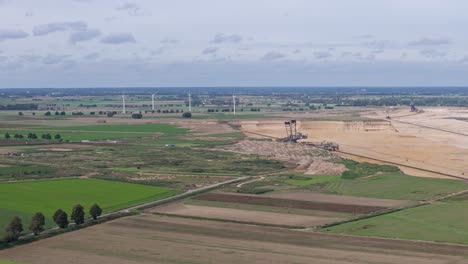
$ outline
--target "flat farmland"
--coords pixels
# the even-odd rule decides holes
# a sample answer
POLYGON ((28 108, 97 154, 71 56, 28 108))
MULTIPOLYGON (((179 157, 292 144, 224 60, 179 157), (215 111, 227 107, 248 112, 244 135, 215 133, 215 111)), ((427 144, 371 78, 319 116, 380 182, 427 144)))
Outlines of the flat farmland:
POLYGON ((42 212, 46 217, 46 222, 50 227, 52 223, 51 218, 54 212, 60 208, 69 213, 75 204, 82 204, 87 212, 93 203, 98 203, 105 212, 113 211, 134 205, 163 198, 178 193, 173 189, 156 187, 144 185, 94 179, 62 179, 58 180, 46 180, 0 183, 0 226, 4 227, 10 221, 13 216, 20 216, 27 227, 32 216, 35 212, 42 212))
POLYGON ((251 223, 298 228, 306 228, 340 221, 355 216, 385 209, 389 207, 403 205, 410 201, 365 198, 320 194, 308 192, 290 192, 274 194, 254 195, 227 193, 218 193, 214 192, 198 195, 183 202, 177 202, 163 206, 148 209, 146 212, 206 219, 214 219, 220 221, 251 223))
POLYGON ((31 264, 80 263, 207 263, 284 263, 288 264, 297 263, 412 263, 417 264, 468 263, 468 246, 407 241, 378 239, 363 237, 356 237, 292 230, 280 228, 248 225, 150 215, 140 215, 123 218, 77 231, 46 239, 33 243, 1 251, 0 259, 13 260, 31 264))
MULTIPOLYGON (((35 140, 41 140, 41 135, 49 133, 53 137, 59 133, 63 140, 77 141, 84 140, 101 140, 126 138, 147 137, 155 135, 178 135, 187 133, 189 129, 179 128, 173 125, 167 124, 110 124, 108 125, 104 124, 102 125, 72 126, 56 127, 47 127, 12 129, 0 129, 0 137, 4 140, 5 133, 9 133, 13 138, 13 134, 22 134, 26 139, 27 133, 35 133, 39 138, 35 140)), ((11 141, 15 141, 12 137, 11 141)))
POLYGON ((334 212, 345 213, 362 214, 385 209, 385 207, 364 205, 352 205, 343 203, 323 202, 309 201, 290 199, 264 197, 252 195, 240 195, 216 193, 205 193, 197 196, 191 199, 214 201, 237 203, 244 203, 249 204, 271 206, 292 208, 314 210, 330 211, 334 212))
POLYGON ((391 238, 412 239, 468 244, 468 224, 466 220, 468 217, 468 198, 460 199, 442 201, 428 205, 409 209, 384 215, 349 223, 344 224, 329 228, 328 231, 336 233, 342 233, 367 236, 374 236, 391 238))

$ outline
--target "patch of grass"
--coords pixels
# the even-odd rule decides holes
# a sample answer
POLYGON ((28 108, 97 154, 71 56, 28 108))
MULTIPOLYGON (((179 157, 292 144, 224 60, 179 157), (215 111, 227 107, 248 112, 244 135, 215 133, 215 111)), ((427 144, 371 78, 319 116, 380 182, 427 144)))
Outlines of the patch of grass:
POLYGON ((46 221, 49 226, 53 224, 51 218, 56 209, 60 208, 69 213, 75 204, 82 204, 87 212, 92 204, 97 203, 103 208, 104 212, 114 211, 134 205, 156 200, 176 194, 176 190, 172 189, 156 187, 138 184, 134 184, 96 179, 62 179, 58 180, 45 180, 35 181, 0 183, 0 227, 4 226, 11 220, 11 216, 18 215, 23 217, 23 226, 28 227, 31 216, 36 212, 42 212, 46 217, 46 221))
POLYGON ((288 179, 284 181, 290 185, 301 186, 307 186, 322 183, 326 183, 338 181, 341 177, 337 175, 308 175, 300 176, 294 175, 296 176, 292 176, 288 179))
POLYGON ((34 176, 41 176, 39 175, 49 174, 54 172, 54 169, 45 166, 23 165, 22 166, 0 167, 0 179, 3 180, 11 180, 19 178, 26 178, 34 176))
POLYGON ((468 244, 468 222, 464 220, 468 218, 468 201, 458 201, 456 202, 441 202, 424 206, 417 207, 393 213, 344 224, 329 228, 326 230, 336 233, 343 233, 368 236, 375 236, 391 238, 413 239, 468 244))
POLYGON ((189 129, 177 128, 176 126, 167 124, 127 124, 111 125, 101 124, 103 125, 81 126, 74 126, 56 127, 40 128, 18 129, 13 130, 3 129, 0 130, 0 139, 3 139, 6 132, 9 132, 12 137, 15 134, 22 134, 25 138, 29 132, 34 133, 39 137, 34 140, 42 140, 41 135, 49 133, 53 137, 57 134, 59 134, 63 140, 77 141, 84 140, 103 140, 110 139, 131 138, 148 137, 155 134, 174 135, 178 135, 187 133, 189 129))
POLYGON ((342 175, 342 179, 354 179, 362 177, 369 176, 379 173, 401 173, 400 169, 395 166, 386 165, 382 165, 364 162, 360 163, 352 160, 343 160, 342 162, 348 170, 343 172, 342 175))
POLYGON ((417 177, 400 174, 387 173, 367 178, 345 179, 317 186, 316 190, 328 193, 356 196, 379 198, 407 200, 424 200, 444 195, 463 190, 468 188, 467 184, 461 181, 448 179, 441 179, 417 177))
POLYGON ((0 264, 22 264, 19 262, 8 260, 0 260, 0 264))

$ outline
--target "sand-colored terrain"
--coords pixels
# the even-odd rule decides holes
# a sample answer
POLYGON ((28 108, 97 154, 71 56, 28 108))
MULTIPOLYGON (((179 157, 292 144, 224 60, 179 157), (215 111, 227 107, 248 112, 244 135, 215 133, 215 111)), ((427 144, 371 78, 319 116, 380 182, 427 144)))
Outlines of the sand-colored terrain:
MULTIPOLYGON (((412 115, 406 108, 392 111, 390 116, 396 116, 390 120, 372 121, 300 121, 297 129, 310 137, 305 141, 316 142, 326 140, 338 143, 343 151, 393 162, 449 174, 461 177, 468 178, 468 136, 460 135, 399 122, 401 121, 449 130, 468 134, 468 122, 459 119, 466 118, 468 114, 468 109, 429 108, 423 113, 412 115)), ((242 131, 253 132, 283 138, 286 134, 283 124, 284 120, 240 121, 242 131)), ((416 176, 435 177, 447 177, 440 174, 435 174, 400 166, 403 171, 416 176)), ((385 118, 386 113, 383 108, 382 111, 372 111, 367 113, 367 117, 376 118, 385 118)), ((346 156, 361 161, 369 161, 365 159, 346 156)), ((246 134, 251 137, 261 137, 256 135, 246 134)))
POLYGON ((279 228, 187 219, 149 215, 140 215, 120 219, 81 230, 68 233, 10 249, 0 251, 0 259, 10 259, 32 264, 93 263, 111 264, 164 263, 247 263, 269 264, 274 263, 290 264, 327 263, 337 264, 356 263, 401 263, 424 264, 468 263, 468 246, 432 243, 347 236, 290 230, 279 228))

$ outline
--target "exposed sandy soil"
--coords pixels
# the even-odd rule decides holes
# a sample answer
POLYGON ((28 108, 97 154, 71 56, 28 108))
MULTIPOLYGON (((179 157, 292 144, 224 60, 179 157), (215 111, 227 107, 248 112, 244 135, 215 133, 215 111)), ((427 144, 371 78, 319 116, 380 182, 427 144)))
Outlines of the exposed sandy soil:
POLYGON ((205 193, 193 197, 194 200, 201 200, 222 202, 241 203, 257 205, 292 208, 337 212, 344 213, 363 214, 381 210, 387 208, 382 206, 349 204, 344 204, 340 203, 299 200, 280 198, 274 198, 251 195, 245 195, 221 193, 205 193))
POLYGON ((258 211, 226 208, 192 205, 187 205, 180 203, 175 203, 167 205, 153 208, 151 212, 167 213, 169 214, 191 216, 216 219, 223 219, 235 221, 240 221, 254 223, 263 223, 277 225, 285 225, 294 226, 311 227, 341 220, 343 218, 331 217, 327 217, 311 216, 292 214, 278 213, 258 211))
POLYGON ((291 264, 330 263, 334 264, 357 263, 398 263, 429 264, 468 263, 468 246, 421 242, 346 236, 290 230, 279 228, 187 219, 149 215, 141 215, 120 219, 81 230, 42 240, 34 243, 0 251, 0 259, 11 259, 33 264, 92 263, 112 264, 117 263, 127 264, 146 263, 248 263, 268 264, 275 263, 291 264))
POLYGON ((223 146, 221 149, 240 153, 255 154, 288 162, 291 166, 295 167, 296 170, 304 172, 307 174, 320 174, 339 175, 347 169, 343 165, 330 162, 337 159, 336 157, 331 155, 327 152, 317 148, 300 144, 288 143, 272 141, 263 141, 243 140, 232 145, 223 146))
POLYGON ((411 202, 410 201, 386 199, 370 198, 341 195, 323 194, 315 193, 308 191, 303 191, 299 190, 297 191, 290 191, 282 192, 266 193, 261 196, 266 197, 288 199, 308 201, 337 203, 353 205, 364 205, 386 207, 394 207, 404 205, 411 202))
MULTIPOLYGON (((468 133, 468 122, 454 119, 468 116, 468 109, 426 108, 424 113, 413 115, 406 108, 390 112, 392 116, 402 116, 394 120, 370 121, 304 121, 298 123, 298 130, 310 136, 306 141, 319 142, 324 140, 336 142, 340 145, 341 150, 361 155, 368 156, 389 161, 446 173, 462 177, 468 178, 468 137, 406 124, 395 120, 398 120, 451 130, 463 133, 468 133)), ((240 121, 242 130, 278 137, 284 137, 286 132, 283 124, 284 120, 270 120, 266 121, 240 121)), ((446 178, 445 176, 412 169, 403 166, 399 167, 407 173, 417 176, 446 178)), ((385 118, 386 114, 384 108, 380 111, 369 111, 365 116, 371 118, 385 118)), ((250 134, 246 134, 250 137, 261 137, 250 134)))

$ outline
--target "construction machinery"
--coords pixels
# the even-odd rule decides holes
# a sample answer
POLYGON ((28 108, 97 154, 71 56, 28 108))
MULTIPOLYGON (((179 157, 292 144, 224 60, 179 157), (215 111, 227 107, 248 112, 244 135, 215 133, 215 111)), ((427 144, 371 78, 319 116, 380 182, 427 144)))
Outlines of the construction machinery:
POLYGON ((279 141, 284 142, 292 142, 297 143, 298 140, 303 139, 307 139, 307 135, 305 134, 303 134, 297 131, 297 121, 295 120, 292 120, 284 122, 287 137, 279 139, 279 141))

